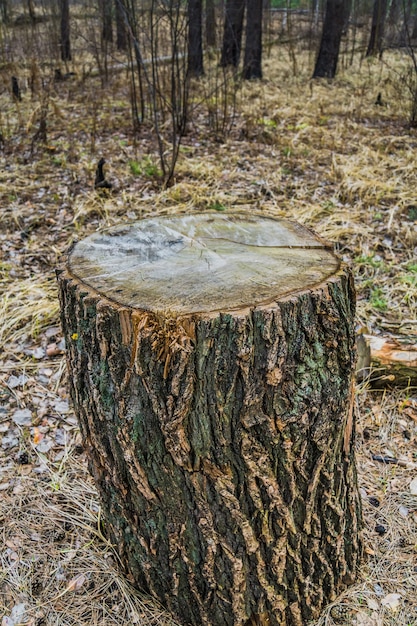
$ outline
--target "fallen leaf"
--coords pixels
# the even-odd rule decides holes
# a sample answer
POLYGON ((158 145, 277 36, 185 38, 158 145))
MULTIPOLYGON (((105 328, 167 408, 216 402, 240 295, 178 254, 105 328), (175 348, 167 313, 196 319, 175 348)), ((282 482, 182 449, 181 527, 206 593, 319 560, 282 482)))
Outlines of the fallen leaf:
POLYGON ((384 594, 384 592, 381 586, 377 582, 374 586, 374 590, 377 596, 382 597, 384 594))
POLYGON ((66 350, 65 339, 66 338, 62 338, 58 343, 57 346, 60 351, 63 352, 66 350))
POLYGON ((13 622, 13 623, 17 624, 23 621, 23 619, 25 612, 25 604, 21 603, 19 603, 12 608, 11 614, 10 616, 13 622))
POLYGON ((12 416, 12 419, 15 424, 22 426, 27 426, 31 425, 32 421, 32 412, 28 409, 17 409, 12 416))
POLYGON ((372 598, 367 598, 367 603, 368 607, 374 611, 378 611, 379 609, 379 605, 378 601, 372 598))
POLYGON ((55 411, 56 411, 60 414, 67 414, 69 411, 69 405, 67 401, 63 400, 58 400, 53 404, 55 411))
POLYGON ((399 607, 400 605, 401 595, 397 593, 391 593, 381 599, 381 603, 384 607, 385 606, 393 611, 396 611, 399 607))
POLYGON ((23 374, 19 376, 11 375, 7 381, 7 385, 12 389, 22 386, 24 386, 29 379, 25 374, 23 374))
POLYGON ((409 509, 406 507, 402 505, 399 508, 399 513, 401 517, 405 518, 407 517, 409 513, 409 509))
POLYGON ((67 442, 69 437, 65 430, 61 428, 57 428, 55 435, 55 440, 58 445, 65 446, 67 442))
POLYGON ((60 332, 60 327, 56 326, 51 326, 45 330, 45 334, 47 338, 50 338, 55 336, 59 334, 60 332))
POLYGON ((43 359, 45 356, 45 349, 40 346, 39 346, 35 348, 28 348, 23 351, 26 355, 30 356, 37 360, 43 359))
POLYGON ((70 580, 66 589, 67 592, 71 592, 79 590, 84 584, 86 580, 86 576, 83 574, 79 574, 70 580))
POLYGON ((39 533, 35 532, 30 535, 30 539, 33 541, 39 542, 42 541, 42 537, 39 533))
POLYGON ((23 476, 26 476, 30 474, 33 468, 33 465, 29 463, 23 466, 22 466, 19 473, 23 476))
POLYGON ((50 451, 54 444, 53 440, 49 437, 44 437, 40 443, 36 446, 37 451, 44 454, 50 451))
POLYGON ((56 343, 52 343, 47 346, 46 353, 47 356, 50 357, 56 356, 62 354, 63 350, 61 348, 60 349, 56 343))
POLYGON ((45 355, 45 351, 42 347, 38 347, 34 349, 32 353, 33 358, 37 359, 38 360, 43 359, 45 355))
POLYGON ((38 445, 41 441, 43 439, 44 435, 40 432, 38 427, 35 427, 34 430, 33 443, 36 445, 38 445))
POLYGON ((10 449, 15 447, 19 444, 19 440, 17 436, 16 436, 14 432, 11 432, 11 433, 7 435, 2 438, 2 448, 5 450, 10 449))
POLYGON ((412 495, 417 495, 417 477, 413 479, 410 484, 410 491, 412 495))
POLYGON ((378 614, 378 613, 374 612, 370 615, 363 611, 359 611, 356 615, 356 626, 381 626, 382 623, 378 614))
MULTIPOLYGON (((15 486, 12 491, 13 495, 20 495, 25 492, 25 488, 23 485, 19 484, 15 486)), ((27 465, 25 468, 25 470, 27 466, 28 467, 27 465)))

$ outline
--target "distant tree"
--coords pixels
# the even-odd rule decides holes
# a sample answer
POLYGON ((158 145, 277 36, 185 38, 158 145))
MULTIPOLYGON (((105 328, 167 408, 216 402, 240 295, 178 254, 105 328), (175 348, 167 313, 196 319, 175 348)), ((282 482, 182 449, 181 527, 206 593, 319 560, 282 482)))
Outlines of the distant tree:
POLYGON ((116 33, 116 46, 119 51, 127 49, 127 43, 126 14, 126 9, 123 0, 115 0, 115 11, 116 33))
POLYGON ((29 16, 32 23, 35 23, 36 21, 36 15, 35 8, 33 0, 27 0, 27 4, 29 16))
POLYGON ((69 4, 69 0, 60 0, 60 45, 61 57, 62 61, 66 62, 72 59, 71 51, 70 36, 70 19, 69 4))
POLYGON ((238 66, 240 57, 241 49, 245 4, 245 0, 226 0, 225 11, 224 31, 220 65, 223 67, 230 65, 236 67, 238 66))
POLYGON ((246 35, 245 50, 243 70, 243 79, 257 79, 262 78, 262 18, 263 0, 247 0, 246 35))
POLYGON ((101 35, 104 42, 113 42, 112 21, 112 0, 99 0, 99 4, 101 16, 102 31, 101 35))
POLYGON ((202 0, 188 0, 188 73, 193 76, 197 77, 203 75, 204 71, 203 64, 202 33, 202 0))
POLYGON ((215 5, 214 0, 206 0, 205 5, 205 35, 206 45, 209 47, 216 47, 216 24, 215 5))
POLYGON ((342 35, 350 12, 350 0, 327 0, 325 15, 320 46, 312 78, 321 77, 333 78, 336 73, 342 35))
POLYGON ((320 12, 320 0, 311 0, 311 9, 312 21, 314 28, 317 28, 319 22, 320 12))
POLYGON ((401 45, 409 47, 410 43, 410 34, 413 38, 413 29, 411 25, 411 17, 413 6, 413 0, 403 0, 401 10, 402 8, 402 26, 400 34, 400 43, 401 45))
POLYGON ((388 17, 389 24, 395 26, 398 22, 401 8, 402 4, 401 0, 392 0, 389 10, 388 17))
POLYGON ((0 11, 1 19, 4 24, 8 24, 9 22, 9 4, 8 0, 0 0, 0 11))
POLYGON ((391 0, 387 14, 386 23, 386 27, 384 30, 384 40, 388 42, 388 45, 391 45, 398 41, 398 32, 400 20, 402 4, 402 0, 391 0))
POLYGON ((374 0, 372 21, 370 37, 367 49, 366 56, 372 56, 382 53, 385 23, 387 12, 387 0, 374 0))

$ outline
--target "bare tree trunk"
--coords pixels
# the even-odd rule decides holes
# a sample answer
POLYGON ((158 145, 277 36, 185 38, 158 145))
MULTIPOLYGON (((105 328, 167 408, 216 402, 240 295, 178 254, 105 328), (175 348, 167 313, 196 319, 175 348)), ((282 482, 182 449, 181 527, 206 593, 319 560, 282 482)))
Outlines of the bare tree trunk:
POLYGON ((27 0, 28 11, 31 22, 34 23, 36 22, 36 15, 35 8, 33 0, 27 0))
POLYGON ((245 51, 243 69, 243 79, 258 79, 262 78, 262 36, 263 14, 263 0, 247 0, 246 40, 245 45, 245 51))
POLYGON ((398 42, 400 19, 401 12, 402 0, 392 0, 389 6, 387 17, 387 27, 385 30, 385 38, 389 46, 398 42))
POLYGON ((415 40, 417 37, 417 17, 415 14, 413 17, 411 31, 411 39, 415 40))
POLYGON ((114 6, 115 8, 116 35, 116 46, 119 51, 126 50, 128 41, 127 36, 126 21, 125 12, 126 10, 122 0, 115 0, 114 6))
POLYGON ((99 0, 100 11, 101 15, 102 27, 102 41, 110 43, 113 41, 112 22, 112 0, 99 0))
POLYGON ((61 57, 62 61, 66 62, 72 59, 70 39, 70 19, 69 4, 69 0, 60 0, 61 15, 60 24, 60 41, 61 57))
POLYGON ((202 0, 188 0, 188 72, 190 76, 197 77, 203 75, 204 71, 203 64, 202 35, 202 0))
POLYGON ((0 9, 1 19, 3 23, 7 25, 8 24, 10 20, 9 13, 9 0, 0 0, 0 9))
POLYGON ((224 31, 221 58, 220 65, 223 67, 230 65, 234 67, 238 66, 240 58, 242 38, 245 6, 245 0, 226 0, 225 11, 224 31))
POLYGON ((320 0, 312 0, 311 5, 312 22, 314 30, 317 29, 319 23, 320 11, 320 0))
POLYGON ((370 37, 366 54, 366 57, 380 54, 382 53, 385 24, 387 9, 387 0, 374 0, 372 21, 370 37))
POLYGON ((206 0, 205 5, 205 38, 207 47, 212 48, 216 47, 216 18, 215 5, 214 0, 206 0))
POLYGON ((390 5, 388 16, 388 21, 390 25, 390 26, 394 26, 398 24, 402 2, 402 0, 392 0, 391 4, 390 5))
POLYGON ((411 29, 410 24, 413 2, 413 0, 403 0, 402 5, 402 26, 400 34, 400 44, 409 48, 410 44, 410 37, 411 29))
POLYGON ((325 16, 321 40, 320 47, 313 74, 313 78, 322 77, 333 78, 336 73, 339 55, 341 40, 350 8, 350 4, 349 0, 327 0, 325 16))

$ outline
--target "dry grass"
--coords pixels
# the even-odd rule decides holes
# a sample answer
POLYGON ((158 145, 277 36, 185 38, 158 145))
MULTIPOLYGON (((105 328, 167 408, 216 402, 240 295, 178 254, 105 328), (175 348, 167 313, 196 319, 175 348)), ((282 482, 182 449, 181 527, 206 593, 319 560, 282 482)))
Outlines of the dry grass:
POLYGON ((15 355, 15 345, 25 340, 29 337, 36 339, 39 334, 41 328, 48 326, 57 320, 59 309, 55 282, 50 278, 46 279, 40 275, 26 278, 20 278, 16 281, 4 283, 4 294, 0 301, 0 318, 2 322, 0 326, 0 343, 6 351, 9 345, 13 346, 11 350, 15 355))
MULTIPOLYGON (((128 125, 129 107, 126 89, 119 78, 108 92, 101 93, 97 82, 55 93, 48 119, 48 146, 31 152, 31 140, 37 121, 28 95, 16 106, 7 93, 0 94, 2 132, 6 142, 0 181, 1 260, 0 265, 0 343, 2 347, 0 406, 0 516, 2 532, 0 587, 0 613, 9 616, 13 608, 25 605, 21 623, 33 626, 51 625, 173 624, 165 613, 130 587, 117 568, 117 552, 104 538, 96 493, 88 476, 75 421, 69 408, 61 354, 47 351, 60 340, 54 269, 58 256, 75 240, 103 226, 154 214, 232 208, 294 218, 335 242, 341 257, 353 264, 358 292, 358 321, 374 332, 415 333, 417 293, 416 132, 405 125, 407 89, 401 79, 405 59, 396 53, 387 54, 385 63, 356 61, 332 82, 309 80, 311 68, 307 54, 297 52, 299 74, 292 75, 289 51, 282 47, 265 62, 265 82, 243 85, 232 134, 219 143, 211 141, 209 128, 196 128, 184 140, 174 186, 161 191, 153 174, 135 174, 129 162, 158 161, 148 131, 133 140, 128 125), (107 174, 117 190, 110 195, 96 194, 92 188, 95 164, 101 154, 107 158, 107 174), (32 423, 16 425, 12 418, 17 410, 30 409, 32 423), (378 107, 373 103, 380 90, 386 106, 378 107), (91 93, 96 93, 96 108, 89 105, 91 93)), ((417 497, 410 494, 409 483, 416 474, 417 448, 417 390, 375 392, 363 384, 358 389, 358 475, 363 497, 367 559, 357 583, 326 609, 316 625, 408 626, 417 624, 417 497), (372 460, 371 454, 392 455, 403 461, 401 465, 383 465, 372 460), (374 529, 379 523, 387 529, 381 537, 374 529), (396 602, 385 601, 389 594, 400 594, 396 602), (377 498, 380 504, 374 507, 368 498, 377 498)))
POLYGON ((41 472, 36 476, 15 476, 12 494, 2 499, 0 507, 4 546, 0 558, 2 571, 0 581, 2 595, 0 610, 6 615, 14 605, 24 604, 26 609, 21 624, 93 625, 112 624, 141 624, 175 626, 164 610, 132 588, 120 572, 116 551, 103 536, 97 495, 86 472, 85 463, 79 463, 73 450, 67 450, 65 456, 54 464, 42 459, 41 472))

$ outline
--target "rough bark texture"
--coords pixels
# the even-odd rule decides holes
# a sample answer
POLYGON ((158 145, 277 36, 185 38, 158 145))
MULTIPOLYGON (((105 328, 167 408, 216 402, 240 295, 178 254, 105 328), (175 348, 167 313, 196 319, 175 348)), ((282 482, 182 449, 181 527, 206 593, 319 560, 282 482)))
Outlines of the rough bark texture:
POLYGON ((58 272, 72 398, 88 453, 90 468, 102 499, 107 528, 132 581, 159 599, 184 624, 219 626, 268 625, 303 626, 354 579, 361 556, 360 507, 354 461, 353 389, 355 350, 353 281, 344 267, 314 289, 281 298, 278 302, 233 312, 171 316, 121 306, 90 289, 67 269, 58 272))
POLYGON ((115 0, 114 4, 115 10, 116 34, 116 46, 118 51, 127 50, 128 44, 128 34, 126 24, 126 10, 124 0, 115 0))
POLYGON ((243 67, 243 79, 258 79, 262 78, 262 28, 263 6, 263 0, 247 0, 247 10, 246 33, 245 51, 243 67))
POLYGON ((385 27, 385 23, 387 11, 387 0, 374 0, 373 13, 370 37, 367 49, 366 56, 370 56, 382 53, 385 27))
POLYGON ((112 17, 112 0, 99 0, 99 5, 101 17, 101 36, 103 42, 111 43, 113 40, 112 17))
POLYGON ((217 39, 216 32, 216 11, 215 4, 214 0, 205 0, 205 39, 207 47, 215 47, 217 39))
POLYGON ((320 46, 313 75, 313 78, 321 77, 332 78, 336 75, 341 39, 350 10, 350 0, 327 0, 325 16, 320 46))
POLYGON ((188 71, 191 76, 198 77, 204 75, 203 58, 202 33, 202 13, 203 9, 202 0, 188 0, 188 71))
POLYGON ((70 37, 70 21, 69 0, 60 0, 60 44, 61 58, 64 62, 72 60, 70 37))
POLYGON ((240 57, 245 7, 245 0, 226 0, 224 28, 220 66, 225 67, 230 65, 234 67, 238 66, 240 57))

